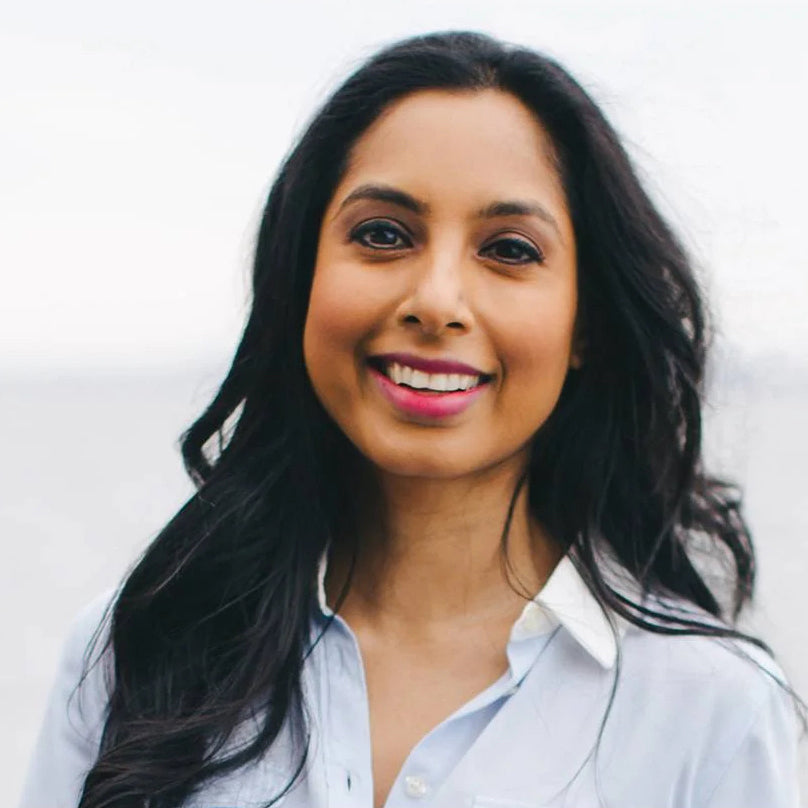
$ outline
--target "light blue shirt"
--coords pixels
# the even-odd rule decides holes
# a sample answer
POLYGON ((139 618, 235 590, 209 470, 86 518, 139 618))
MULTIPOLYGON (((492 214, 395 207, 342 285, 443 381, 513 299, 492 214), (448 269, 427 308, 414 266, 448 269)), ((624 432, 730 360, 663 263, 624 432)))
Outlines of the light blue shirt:
MULTIPOLYGON (((513 626, 507 649, 509 668, 505 675, 429 732, 412 750, 390 791, 385 808, 778 808, 797 808, 797 724, 791 700, 772 678, 783 676, 767 655, 746 644, 695 637, 674 637, 651 633, 604 614, 570 560, 565 557, 513 626)), ((349 626, 338 616, 304 663, 303 685, 312 732, 307 767, 293 790, 278 804, 286 808, 373 808, 373 791, 367 691, 358 643, 349 626)), ((68 642, 30 768, 21 808, 73 808, 100 741, 110 660, 102 660, 74 695, 86 647, 107 600, 84 610, 68 642)), ((205 787, 186 804, 191 808, 249 808, 262 805, 283 789, 297 765, 300 749, 288 727, 264 759, 205 787)), ((320 612, 313 618, 312 633, 316 635, 330 614, 323 595, 320 575, 320 612)))

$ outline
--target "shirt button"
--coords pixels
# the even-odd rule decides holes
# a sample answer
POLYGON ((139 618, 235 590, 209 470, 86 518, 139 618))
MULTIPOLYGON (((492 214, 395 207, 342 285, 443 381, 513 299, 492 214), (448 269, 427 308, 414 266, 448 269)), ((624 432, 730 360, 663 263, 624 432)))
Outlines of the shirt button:
POLYGON ((422 777, 413 775, 407 775, 404 779, 404 785, 406 794, 413 798, 420 798, 425 796, 429 790, 427 783, 422 777))

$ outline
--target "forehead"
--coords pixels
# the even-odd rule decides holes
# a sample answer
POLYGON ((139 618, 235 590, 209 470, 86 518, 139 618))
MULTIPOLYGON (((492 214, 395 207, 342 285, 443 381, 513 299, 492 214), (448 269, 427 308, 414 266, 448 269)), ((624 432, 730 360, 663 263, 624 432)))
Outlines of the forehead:
POLYGON ((367 182, 377 182, 399 187, 430 202, 465 203, 471 208, 498 198, 536 197, 553 204, 559 213, 566 209, 566 202, 556 166, 552 141, 544 128, 531 111, 515 97, 503 91, 489 89, 480 91, 425 90, 414 93, 390 105, 356 142, 351 152, 347 170, 335 194, 335 201, 354 186, 367 182))

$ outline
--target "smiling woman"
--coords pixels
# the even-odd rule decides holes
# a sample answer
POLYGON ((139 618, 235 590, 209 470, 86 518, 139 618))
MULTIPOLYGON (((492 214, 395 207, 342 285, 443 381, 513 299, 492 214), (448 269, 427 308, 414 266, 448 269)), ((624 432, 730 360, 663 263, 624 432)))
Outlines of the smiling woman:
POLYGON ((642 189, 613 131, 591 100, 563 69, 543 56, 471 33, 422 36, 384 49, 348 79, 319 112, 281 169, 265 209, 255 257, 253 309, 230 371, 215 399, 183 438, 184 458, 199 490, 160 534, 118 591, 82 614, 70 639, 29 776, 23 806, 278 806, 317 808, 528 806, 721 808, 796 807, 796 701, 762 642, 734 626, 752 591, 755 555, 733 490, 703 473, 700 457, 700 398, 705 339, 702 303, 686 256, 642 189))

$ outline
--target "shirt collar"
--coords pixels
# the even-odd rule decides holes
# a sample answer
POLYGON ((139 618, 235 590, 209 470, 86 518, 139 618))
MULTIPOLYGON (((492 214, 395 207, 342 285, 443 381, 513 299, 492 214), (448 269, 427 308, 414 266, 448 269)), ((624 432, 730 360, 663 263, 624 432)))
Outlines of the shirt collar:
POLYGON ((514 625, 512 639, 523 639, 543 633, 558 625, 563 626, 583 649, 587 651, 603 668, 610 668, 614 666, 617 654, 617 639, 626 628, 619 619, 598 602, 569 556, 564 556, 554 570, 539 593, 525 607, 521 615, 514 625))
MULTIPOLYGON (((513 627, 510 641, 517 641, 547 633, 559 625, 563 626, 585 651, 589 653, 602 667, 609 669, 614 666, 617 654, 617 639, 625 630, 624 622, 601 606, 581 576, 568 554, 561 559, 541 590, 525 607, 513 627)), ((328 554, 327 549, 320 558, 317 574, 317 600, 320 611, 326 617, 332 617, 334 613, 327 604, 325 589, 328 554)))

